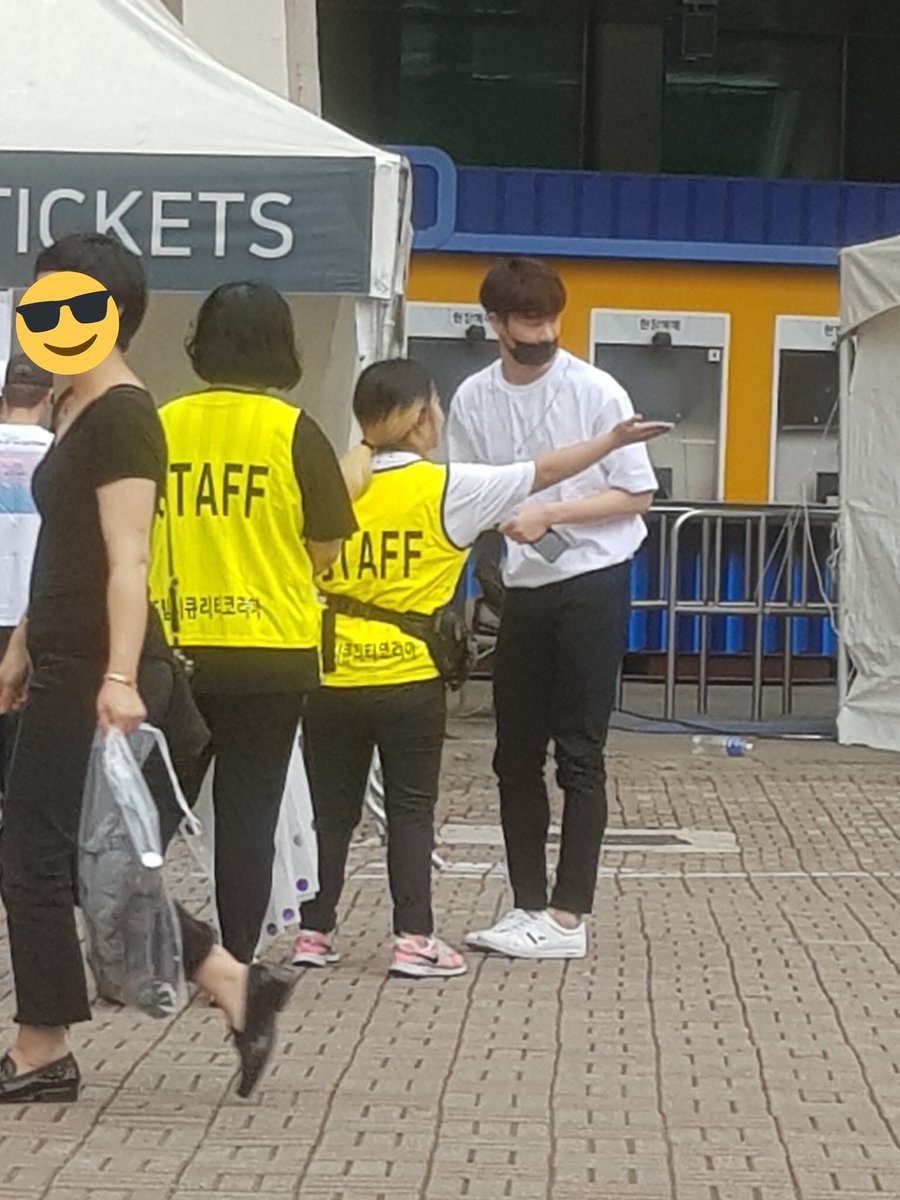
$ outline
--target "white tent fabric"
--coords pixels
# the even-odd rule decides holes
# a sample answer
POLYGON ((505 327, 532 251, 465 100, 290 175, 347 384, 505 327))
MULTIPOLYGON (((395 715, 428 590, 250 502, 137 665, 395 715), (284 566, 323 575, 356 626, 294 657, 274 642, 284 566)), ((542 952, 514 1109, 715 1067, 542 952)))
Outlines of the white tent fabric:
MULTIPOLYGON (((314 171, 314 160, 368 164, 373 180, 364 223, 371 221, 372 257, 369 295, 390 300, 396 274, 398 215, 406 167, 400 157, 368 145, 223 66, 193 43, 159 0, 4 0, 4 35, 0 40, 0 76, 4 97, 0 130, 0 156, 15 151, 69 154, 253 157, 295 161, 298 173, 314 171)), ((321 221, 329 220, 327 211, 315 215, 321 221)), ((8 181, 0 178, 0 198, 8 181)))
POLYGON ((849 368, 851 331, 855 332, 855 357, 852 374, 845 368, 841 399, 841 548, 840 585, 842 642, 856 675, 846 695, 842 696, 838 719, 839 741, 846 743, 900 751, 900 531, 900 331, 900 237, 844 250, 841 256, 842 320, 845 362, 849 368))
POLYGON ((184 152, 372 156, 389 165, 396 157, 377 150, 230 70, 193 43, 173 16, 156 0, 27 0, 3 0, 4 36, 0 41, 0 66, 4 95, 2 141, 5 149, 21 149, 179 153, 184 152), (65 109, 65 121, 59 105, 46 102, 51 88, 65 109), (77 76, 82 84, 77 90, 61 86, 77 76), (12 119, 27 107, 27 124, 12 119))
POLYGON ((3 94, 0 152, 21 151, 93 153, 103 154, 247 156, 302 159, 369 160, 375 179, 370 204, 373 232, 370 295, 390 299, 396 271, 398 213, 405 165, 400 157, 369 146, 222 65, 195 44, 159 0, 3 0, 4 33, 0 41, 0 76, 3 94))
POLYGON ((147 319, 132 352, 132 361, 161 401, 195 383, 181 347, 199 295, 230 278, 261 278, 290 295, 304 361, 304 377, 297 399, 320 420, 340 449, 350 436, 349 394, 355 374, 367 361, 398 351, 399 323, 411 242, 409 168, 402 158, 367 145, 222 65, 192 42, 160 0, 4 0, 0 59, 3 99, 0 127, 0 287, 26 287, 37 248, 70 229, 104 228, 136 242, 154 291, 147 319), (252 218, 253 194, 273 188, 292 193, 293 250, 278 261, 271 251, 273 219, 288 220, 282 207, 261 208, 252 218), (224 196, 244 191, 246 204, 227 203, 224 196), (110 213, 122 211, 121 228, 111 224, 110 213))
POLYGON ((900 238, 894 237, 849 248, 841 253, 841 287, 842 327, 845 333, 856 330, 866 322, 900 305, 900 238))

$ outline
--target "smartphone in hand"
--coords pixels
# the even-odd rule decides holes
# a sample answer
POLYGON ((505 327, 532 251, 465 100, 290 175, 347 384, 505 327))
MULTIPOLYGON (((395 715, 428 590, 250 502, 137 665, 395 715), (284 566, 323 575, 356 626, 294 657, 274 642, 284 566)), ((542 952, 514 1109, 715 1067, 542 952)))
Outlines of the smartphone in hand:
POLYGON ((571 543, 556 530, 551 528, 541 537, 534 542, 528 543, 549 563, 555 563, 571 543))

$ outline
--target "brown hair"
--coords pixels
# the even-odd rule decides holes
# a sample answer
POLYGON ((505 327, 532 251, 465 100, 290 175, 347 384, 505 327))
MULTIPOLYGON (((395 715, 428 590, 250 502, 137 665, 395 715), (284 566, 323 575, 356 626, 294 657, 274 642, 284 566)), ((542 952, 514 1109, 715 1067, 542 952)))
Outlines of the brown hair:
POLYGON ((486 312, 504 318, 514 314, 532 318, 553 318, 559 316, 565 307, 567 296, 563 282, 555 270, 541 261, 517 256, 498 264, 489 271, 482 284, 480 294, 481 303, 486 312))
POLYGON ((17 353, 10 358, 6 372, 4 386, 0 398, 8 410, 15 409, 23 409, 30 410, 36 408, 46 401, 54 383, 52 374, 34 364, 24 353, 17 353))

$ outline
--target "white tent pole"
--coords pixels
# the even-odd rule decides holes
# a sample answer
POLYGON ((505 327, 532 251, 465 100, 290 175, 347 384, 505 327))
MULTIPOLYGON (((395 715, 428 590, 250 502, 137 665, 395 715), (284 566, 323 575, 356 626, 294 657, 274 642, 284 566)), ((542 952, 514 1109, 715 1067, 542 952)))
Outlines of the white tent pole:
MULTIPOLYGON (((838 433, 839 455, 839 492, 840 506, 838 530, 839 549, 846 544, 844 525, 846 517, 844 497, 847 466, 847 438, 849 403, 851 334, 841 338, 839 348, 839 428, 838 433)), ((843 709, 848 693, 849 667, 844 634, 846 611, 843 603, 841 581, 842 556, 839 552, 838 563, 837 619, 838 644, 837 669, 838 711, 843 709)))

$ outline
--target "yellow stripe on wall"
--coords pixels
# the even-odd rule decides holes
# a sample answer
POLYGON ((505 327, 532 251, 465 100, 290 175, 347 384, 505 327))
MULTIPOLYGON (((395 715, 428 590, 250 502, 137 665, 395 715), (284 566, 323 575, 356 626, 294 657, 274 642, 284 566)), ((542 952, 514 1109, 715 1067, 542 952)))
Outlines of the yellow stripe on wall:
MULTIPOLYGON (((731 315, 725 472, 725 500, 737 503, 765 503, 769 494, 769 457, 775 323, 777 315, 836 316, 839 306, 837 270, 801 268, 563 259, 551 260, 564 279, 569 295, 562 340, 568 351, 588 358, 591 309, 613 308, 726 313, 731 315)), ((411 300, 461 304, 476 302, 481 279, 494 258, 447 254, 414 254, 407 297, 411 300)))

